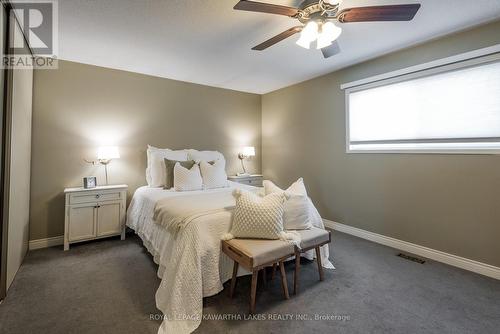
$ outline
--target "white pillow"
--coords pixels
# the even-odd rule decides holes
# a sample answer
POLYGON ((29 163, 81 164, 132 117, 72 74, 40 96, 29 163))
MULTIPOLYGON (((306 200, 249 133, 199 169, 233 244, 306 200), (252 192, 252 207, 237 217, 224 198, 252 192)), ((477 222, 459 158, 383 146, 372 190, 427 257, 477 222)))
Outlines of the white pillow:
POLYGON ((223 160, 225 163, 225 159, 223 154, 217 151, 198 151, 193 149, 189 149, 185 151, 187 151, 189 160, 193 160, 197 162, 206 161, 212 161, 223 160))
POLYGON ((203 181, 203 185, 204 189, 211 189, 228 187, 229 185, 227 179, 227 175, 225 171, 225 161, 221 160, 216 160, 213 165, 205 161, 200 161, 200 168, 203 181))
POLYGON ((284 233, 283 224, 284 203, 286 198, 284 193, 274 193, 264 197, 261 197, 251 192, 237 189, 232 193, 236 200, 236 206, 234 211, 231 229, 230 233, 224 236, 223 239, 228 240, 234 238, 248 238, 271 239, 281 239, 284 233))
POLYGON ((169 149, 161 149, 148 145, 147 155, 148 161, 148 166, 146 170, 146 178, 147 182, 150 187, 162 187, 165 185, 166 177, 166 170, 164 160, 165 158, 170 160, 183 161, 188 161, 187 154, 186 150, 173 151, 169 149))
MULTIPOLYGON (((305 185, 303 181, 303 178, 299 178, 296 182, 289 186, 286 192, 302 195, 307 196, 307 191, 305 187, 305 185)), ((263 185, 265 189, 266 193, 281 192, 286 191, 284 190, 283 190, 277 186, 271 181, 267 180, 265 180, 263 185)))
POLYGON ((194 164, 192 168, 188 169, 182 166, 177 162, 174 167, 174 187, 176 191, 186 191, 201 190, 203 184, 199 166, 198 164, 194 164))
POLYGON ((146 175, 146 179, 148 186, 151 186, 152 182, 151 177, 151 155, 153 151, 171 151, 168 149, 160 149, 150 145, 148 145, 147 152, 147 162, 146 175))
POLYGON ((301 177, 285 191, 278 187, 272 182, 268 180, 263 180, 264 194, 266 195, 274 193, 287 193, 288 199, 284 205, 284 230, 300 230, 309 229, 313 227, 311 218, 310 205, 305 186, 301 177))

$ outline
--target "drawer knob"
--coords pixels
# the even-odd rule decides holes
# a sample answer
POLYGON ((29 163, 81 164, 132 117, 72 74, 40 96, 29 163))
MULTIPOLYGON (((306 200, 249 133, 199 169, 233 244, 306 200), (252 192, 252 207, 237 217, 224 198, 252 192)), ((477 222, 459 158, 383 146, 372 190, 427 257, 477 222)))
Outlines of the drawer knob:
POLYGON ((95 196, 96 199, 100 198, 100 195, 98 194, 96 195, 95 196))

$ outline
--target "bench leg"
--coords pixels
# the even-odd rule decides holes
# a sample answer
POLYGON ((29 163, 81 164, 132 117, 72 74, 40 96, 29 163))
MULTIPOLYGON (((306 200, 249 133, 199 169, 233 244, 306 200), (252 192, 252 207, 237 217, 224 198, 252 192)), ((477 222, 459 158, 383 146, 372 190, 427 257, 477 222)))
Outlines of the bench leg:
POLYGON ((250 304, 250 314, 254 314, 255 313, 256 293, 257 284, 258 274, 258 270, 254 270, 252 273, 251 285, 250 304))
POLYGON ((298 291, 298 286, 300 267, 300 252, 296 251, 295 254, 295 262, 294 281, 294 288, 293 292, 295 296, 296 295, 298 291))
POLYGON ((273 263, 272 270, 271 280, 274 281, 277 267, 277 264, 275 263, 273 263))
POLYGON ((282 286, 285 299, 289 299, 289 294, 288 290, 286 273, 284 267, 283 261, 282 261, 280 262, 279 263, 280 267, 280 271, 282 280, 282 286))
POLYGON ((320 281, 322 281, 324 280, 324 276, 323 269, 321 261, 321 255, 320 248, 319 246, 315 248, 316 252, 316 256, 320 281))
POLYGON ((239 265, 238 262, 234 261, 232 279, 231 278, 230 294, 230 298, 233 298, 234 291, 236 286, 237 276, 238 269, 239 265))
POLYGON ((267 276, 266 269, 268 268, 264 267, 262 270, 262 275, 263 285, 265 289, 267 286, 267 276))

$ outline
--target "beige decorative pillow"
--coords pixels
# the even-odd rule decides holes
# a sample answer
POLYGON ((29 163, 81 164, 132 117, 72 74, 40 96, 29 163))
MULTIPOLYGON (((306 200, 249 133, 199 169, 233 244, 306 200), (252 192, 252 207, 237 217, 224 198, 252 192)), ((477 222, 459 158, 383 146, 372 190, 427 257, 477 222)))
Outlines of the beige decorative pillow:
POLYGON ((204 189, 211 189, 227 187, 229 186, 227 179, 227 175, 225 171, 225 161, 221 160, 213 162, 200 161, 200 168, 203 181, 203 185, 204 189))
POLYGON ((194 164, 191 169, 184 168, 178 161, 174 167, 174 187, 176 191, 185 191, 202 190, 202 184, 203 184, 199 166, 198 164, 194 164))
POLYGON ((285 193, 274 193, 264 197, 258 195, 244 190, 237 189, 232 193, 236 199, 236 205, 233 216, 231 231, 227 234, 223 236, 224 241, 236 238, 277 239, 288 240, 294 243, 300 243, 300 236, 296 233, 285 233, 283 227, 283 221, 284 205, 286 198, 285 193))
POLYGON ((178 163, 183 167, 189 169, 191 169, 195 163, 196 162, 192 160, 184 161, 178 161, 174 160, 164 159, 166 171, 165 189, 171 189, 174 185, 174 168, 176 163, 178 163))

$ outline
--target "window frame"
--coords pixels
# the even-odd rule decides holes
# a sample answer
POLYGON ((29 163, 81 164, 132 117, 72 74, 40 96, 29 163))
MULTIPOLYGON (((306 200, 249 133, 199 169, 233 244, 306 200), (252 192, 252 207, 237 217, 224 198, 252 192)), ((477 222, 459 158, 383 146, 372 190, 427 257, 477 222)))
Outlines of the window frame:
MULTIPOLYGON (((461 143, 465 145, 476 142, 492 142, 499 143, 498 147, 490 148, 482 148, 474 147, 468 148, 463 146, 455 148, 446 147, 440 148, 380 148, 368 149, 352 148, 350 138, 350 119, 349 94, 369 89, 431 76, 443 73, 456 71, 467 68, 490 63, 500 62, 500 44, 488 48, 482 49, 416 66, 406 69, 396 71, 342 85, 340 88, 345 90, 345 105, 346 153, 364 154, 379 153, 420 154, 500 154, 500 138, 485 138, 481 139, 477 138, 450 139, 428 140, 394 140, 385 142, 391 142, 397 145, 407 143, 411 144, 426 143, 435 144, 444 143, 461 143)), ((382 146, 384 141, 380 141, 382 146)))

